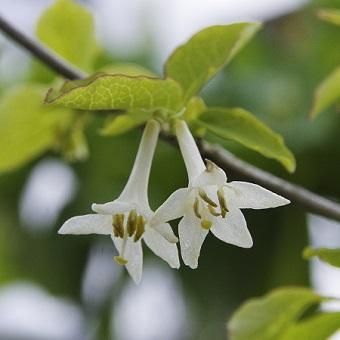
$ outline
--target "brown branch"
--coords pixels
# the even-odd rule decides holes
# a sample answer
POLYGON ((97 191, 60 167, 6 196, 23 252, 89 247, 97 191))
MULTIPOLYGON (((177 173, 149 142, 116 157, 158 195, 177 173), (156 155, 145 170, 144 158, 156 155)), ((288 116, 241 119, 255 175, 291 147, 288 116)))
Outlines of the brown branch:
MULTIPOLYGON (((228 169, 283 196, 304 207, 307 211, 340 221, 340 204, 325 198, 310 191, 302 187, 284 180, 258 168, 238 158, 218 145, 213 145, 202 140, 198 145, 203 156, 213 161, 227 171, 228 169)), ((4 32, 10 39, 16 42, 30 53, 57 73, 62 76, 69 79, 81 79, 87 75, 82 72, 62 59, 50 50, 42 45, 37 41, 27 36, 22 32, 17 29, 10 23, 0 16, 0 31, 4 32)), ((175 139, 165 135, 161 135, 163 139, 174 145, 175 139)))

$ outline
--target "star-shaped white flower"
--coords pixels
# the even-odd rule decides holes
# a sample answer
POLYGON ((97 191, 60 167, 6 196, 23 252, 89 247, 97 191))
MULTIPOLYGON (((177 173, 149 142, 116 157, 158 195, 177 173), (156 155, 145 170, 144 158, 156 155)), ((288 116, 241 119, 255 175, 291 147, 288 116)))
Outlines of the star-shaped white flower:
POLYGON ((146 125, 136 158, 133 168, 128 181, 121 195, 114 201, 103 204, 93 204, 91 209, 98 214, 92 214, 73 217, 65 222, 58 232, 61 234, 98 234, 111 235, 113 242, 119 253, 115 258, 118 263, 126 267, 133 280, 137 283, 141 281, 143 257, 141 241, 142 239, 153 252, 167 262, 172 268, 180 268, 177 246, 175 244, 178 240, 174 234, 169 224, 164 222, 156 224, 151 222, 154 214, 149 205, 147 192, 149 177, 152 161, 158 138, 160 128, 158 122, 151 120, 146 125))
POLYGON ((182 217, 179 226, 179 235, 181 252, 184 263, 192 268, 197 268, 201 247, 209 231, 222 241, 241 247, 248 248, 253 246, 252 238, 247 228, 246 221, 240 209, 246 208, 255 209, 263 209, 276 207, 288 204, 288 200, 256 184, 236 181, 229 183, 224 171, 212 162, 208 160, 205 166, 193 137, 184 121, 177 121, 176 126, 176 134, 188 173, 189 181, 188 187, 179 189, 172 194, 155 213, 153 223, 161 223, 182 217))

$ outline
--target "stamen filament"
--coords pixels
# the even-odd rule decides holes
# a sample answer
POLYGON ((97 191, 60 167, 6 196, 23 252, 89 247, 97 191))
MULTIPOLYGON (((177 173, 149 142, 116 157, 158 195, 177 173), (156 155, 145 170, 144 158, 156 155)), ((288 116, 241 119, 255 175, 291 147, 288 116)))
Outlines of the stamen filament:
POLYGON ((140 215, 137 217, 136 230, 134 238, 134 242, 137 242, 142 236, 145 230, 145 221, 142 215, 140 215))
POLYGON ((208 209, 210 213, 211 215, 212 213, 212 215, 217 217, 221 215, 221 213, 216 212, 214 208, 210 205, 208 205, 208 209))
POLYGON ((127 232, 130 237, 134 234, 136 230, 137 216, 136 210, 131 210, 128 217, 127 226, 127 232))
POLYGON ((196 197, 193 207, 195 215, 196 215, 200 220, 202 216, 201 215, 199 211, 199 199, 196 197))
POLYGON ((199 192, 199 196, 207 203, 213 207, 217 208, 217 204, 210 198, 209 197, 204 190, 200 189, 199 192))
POLYGON ((123 238, 124 236, 124 214, 117 214, 113 216, 113 224, 112 222, 114 236, 123 238))
MULTIPOLYGON (((119 256, 115 256, 114 259, 118 264, 122 265, 126 265, 128 262, 128 260, 124 258, 125 249, 126 249, 127 238, 128 238, 127 234, 125 234, 123 238, 122 247, 119 256)), ((124 218, 124 215, 123 216, 124 218)))
POLYGON ((219 203, 222 211, 228 212, 229 211, 227 207, 226 201, 224 196, 223 189, 218 189, 217 194, 219 203))

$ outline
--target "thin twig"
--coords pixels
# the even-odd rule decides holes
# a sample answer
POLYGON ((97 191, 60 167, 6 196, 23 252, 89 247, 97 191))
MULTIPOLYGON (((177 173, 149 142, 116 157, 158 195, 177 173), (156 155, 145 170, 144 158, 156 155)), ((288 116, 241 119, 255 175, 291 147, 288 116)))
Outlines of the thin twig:
MULTIPOLYGON (((310 191, 302 187, 284 180, 258 168, 238 158, 218 145, 213 145, 204 141, 200 141, 198 145, 203 156, 213 161, 225 170, 231 170, 238 174, 279 194, 304 207, 307 211, 340 221, 340 204, 325 198, 310 191)), ((27 50, 33 55, 60 75, 70 79, 79 79, 83 78, 87 75, 77 69, 65 61, 35 40, 27 36, 22 32, 17 29, 10 23, 0 16, 0 31, 3 31, 11 40, 16 41, 19 45, 27 50)), ((174 139, 168 136, 162 135, 163 139, 174 145, 174 139)))

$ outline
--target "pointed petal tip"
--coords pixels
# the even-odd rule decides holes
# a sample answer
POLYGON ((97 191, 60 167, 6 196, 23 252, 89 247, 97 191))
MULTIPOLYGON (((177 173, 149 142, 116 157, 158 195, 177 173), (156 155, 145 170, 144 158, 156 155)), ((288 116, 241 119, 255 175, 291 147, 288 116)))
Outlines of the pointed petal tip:
POLYGON ((240 247, 248 249, 253 247, 254 244, 252 239, 249 239, 251 240, 247 240, 249 241, 247 242, 242 243, 242 245, 240 245, 240 247))
POLYGON ((287 205, 291 203, 291 201, 290 200, 283 197, 282 198, 282 205, 287 205))
POLYGON ((191 268, 192 269, 197 269, 198 267, 198 263, 185 263, 186 265, 187 266, 191 268))
POLYGON ((179 263, 174 266, 171 266, 171 268, 175 269, 179 269, 180 267, 180 263, 178 262, 179 263))
POLYGON ((64 235, 62 234, 67 234, 67 232, 65 232, 65 228, 63 228, 63 226, 56 232, 59 234, 64 235))
POLYGON ((133 282, 138 286, 140 285, 142 278, 140 277, 141 278, 136 278, 132 277, 133 282))
POLYGON ((64 223, 57 232, 58 234, 62 235, 69 234, 73 234, 72 230, 70 230, 70 225, 69 221, 72 219, 70 219, 64 222, 64 223))

